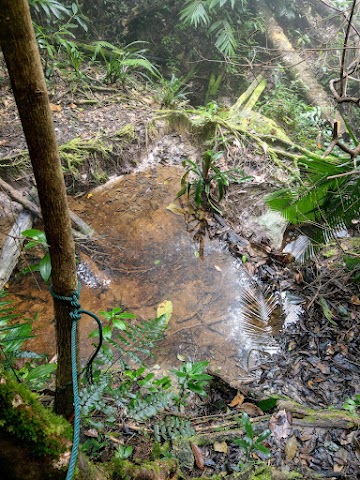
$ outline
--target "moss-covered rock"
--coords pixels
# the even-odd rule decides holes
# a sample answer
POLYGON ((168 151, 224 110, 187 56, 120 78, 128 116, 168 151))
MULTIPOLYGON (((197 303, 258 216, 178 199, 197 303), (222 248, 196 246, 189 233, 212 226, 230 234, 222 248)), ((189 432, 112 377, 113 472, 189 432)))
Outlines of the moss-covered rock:
POLYGON ((72 426, 64 419, 56 415, 41 405, 38 400, 36 395, 32 393, 23 385, 11 379, 0 371, 0 424, 3 435, 6 433, 18 441, 24 441, 34 456, 42 456, 46 455, 56 459, 66 450, 72 437, 72 426))

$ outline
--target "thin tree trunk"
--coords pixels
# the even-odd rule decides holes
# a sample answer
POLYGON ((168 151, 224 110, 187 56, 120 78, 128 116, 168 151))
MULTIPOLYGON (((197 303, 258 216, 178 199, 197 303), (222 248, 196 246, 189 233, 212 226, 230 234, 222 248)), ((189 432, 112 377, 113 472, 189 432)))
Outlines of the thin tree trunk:
POLYGON ((335 112, 334 105, 331 101, 329 96, 323 88, 317 81, 313 73, 308 66, 305 59, 295 50, 285 34, 283 30, 273 16, 271 11, 268 7, 264 0, 257 0, 256 5, 257 10, 261 18, 266 18, 266 33, 270 42, 274 48, 278 50, 284 64, 289 70, 289 72, 293 78, 301 82, 303 89, 303 94, 310 104, 321 107, 322 116, 332 124, 334 117, 341 123, 341 131, 346 131, 343 120, 338 112, 335 112))
MULTIPOLYGON (((45 81, 27 0, 0 0, 0 43, 9 73, 12 87, 27 143, 36 181, 44 224, 44 228, 49 246, 52 268, 52 281, 55 292, 64 296, 69 296, 71 292, 76 291, 78 286, 76 270, 75 247, 71 231, 71 224, 68 209, 65 186, 45 81)), ((73 409, 70 348, 71 344, 71 329, 70 306, 54 299, 58 361, 56 384, 55 411, 67 417, 71 416, 73 409)))

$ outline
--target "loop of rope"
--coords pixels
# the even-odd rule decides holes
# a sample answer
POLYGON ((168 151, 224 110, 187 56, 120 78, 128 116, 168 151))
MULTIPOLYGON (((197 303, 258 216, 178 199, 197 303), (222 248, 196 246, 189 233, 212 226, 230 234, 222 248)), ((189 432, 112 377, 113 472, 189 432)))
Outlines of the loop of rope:
POLYGON ((79 301, 80 291, 80 283, 77 290, 68 297, 59 295, 54 291, 53 286, 50 286, 51 295, 56 299, 61 301, 70 303, 72 309, 69 313, 70 318, 72 319, 71 336, 71 355, 72 377, 74 404, 74 428, 72 449, 66 480, 72 480, 75 470, 79 446, 80 436, 80 405, 77 368, 76 341, 77 322, 81 319, 81 314, 85 314, 91 317, 97 322, 99 333, 99 341, 96 349, 88 361, 86 367, 86 375, 88 380, 93 384, 92 366, 93 362, 101 347, 103 338, 102 331, 102 325, 100 319, 94 314, 86 310, 81 309, 79 301))

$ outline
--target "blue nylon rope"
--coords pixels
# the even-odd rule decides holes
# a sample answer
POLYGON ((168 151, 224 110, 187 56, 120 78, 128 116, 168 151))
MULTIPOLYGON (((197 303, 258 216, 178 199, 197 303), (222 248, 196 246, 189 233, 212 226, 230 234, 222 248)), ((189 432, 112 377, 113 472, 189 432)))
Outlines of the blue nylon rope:
POLYGON ((81 413, 79 395, 76 347, 76 337, 77 323, 81 318, 81 314, 85 314, 93 318, 97 323, 99 331, 99 342, 95 351, 87 362, 86 371, 87 378, 92 382, 92 364, 102 345, 102 324, 98 317, 94 314, 86 310, 81 309, 79 301, 80 291, 80 283, 77 291, 72 293, 69 297, 59 295, 55 293, 52 286, 50 287, 50 291, 53 297, 58 300, 71 303, 72 311, 68 314, 72 320, 71 335, 71 355, 72 377, 74 404, 74 415, 73 438, 73 442, 71 455, 67 473, 66 480, 72 480, 75 470, 77 460, 80 437, 80 419, 81 413))

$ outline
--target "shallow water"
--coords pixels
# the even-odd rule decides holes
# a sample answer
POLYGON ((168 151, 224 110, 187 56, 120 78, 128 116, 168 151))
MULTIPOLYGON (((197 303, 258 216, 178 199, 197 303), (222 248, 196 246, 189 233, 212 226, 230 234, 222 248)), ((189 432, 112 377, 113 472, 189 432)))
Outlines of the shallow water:
MULTIPOLYGON (((179 365, 178 357, 194 361, 209 360, 212 373, 216 372, 233 386, 237 386, 249 373, 258 359, 258 352, 272 353, 278 349, 272 335, 272 327, 265 322, 267 305, 275 304, 274 298, 265 299, 259 286, 251 280, 239 261, 228 252, 225 245, 216 239, 209 240, 200 223, 192 221, 180 211, 173 212, 166 208, 170 203, 174 203, 182 171, 176 167, 159 167, 117 178, 79 199, 70 199, 70 207, 95 229, 96 236, 91 243, 83 244, 78 270, 82 285, 80 301, 82 307, 95 313, 118 306, 137 315, 139 319, 155 318, 158 304, 165 300, 172 300, 173 314, 163 342, 156 351, 158 363, 165 368, 179 365), (258 312, 262 309, 264 315, 260 318, 258 312)), ((33 326, 37 337, 30 342, 29 348, 54 355, 55 347, 51 297, 44 285, 32 275, 10 284, 10 290, 17 302, 17 310, 28 317, 39 314, 33 326)), ((93 348, 86 337, 95 326, 91 320, 84 317, 81 321, 81 355, 87 357, 93 348)))

